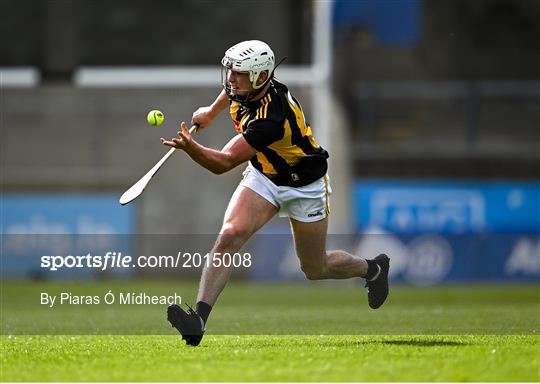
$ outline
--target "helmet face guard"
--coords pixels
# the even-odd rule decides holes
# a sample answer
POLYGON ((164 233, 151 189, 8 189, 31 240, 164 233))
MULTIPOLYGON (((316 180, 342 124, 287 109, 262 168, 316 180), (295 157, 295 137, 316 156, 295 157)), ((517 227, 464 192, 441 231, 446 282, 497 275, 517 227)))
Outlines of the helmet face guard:
MULTIPOLYGON (((255 92, 250 89, 240 89, 235 87, 228 82, 229 75, 232 69, 223 66, 221 70, 221 79, 222 85, 229 99, 242 103, 246 103, 254 96, 259 93, 257 90, 255 92)), ((237 71, 235 72, 249 74, 245 72, 239 72, 237 71)))

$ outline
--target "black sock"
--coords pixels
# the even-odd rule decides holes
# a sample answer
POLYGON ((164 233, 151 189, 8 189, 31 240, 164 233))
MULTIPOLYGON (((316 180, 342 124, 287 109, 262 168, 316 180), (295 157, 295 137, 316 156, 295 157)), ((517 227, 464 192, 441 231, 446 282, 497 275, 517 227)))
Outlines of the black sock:
POLYGON ((198 301, 196 305, 196 311, 202 319, 206 325, 207 320, 212 309, 212 306, 202 301, 198 301))
POLYGON ((376 262, 372 260, 366 259, 367 265, 368 263, 368 269, 365 278, 366 280, 370 280, 377 275, 379 271, 379 267, 377 263, 376 262))

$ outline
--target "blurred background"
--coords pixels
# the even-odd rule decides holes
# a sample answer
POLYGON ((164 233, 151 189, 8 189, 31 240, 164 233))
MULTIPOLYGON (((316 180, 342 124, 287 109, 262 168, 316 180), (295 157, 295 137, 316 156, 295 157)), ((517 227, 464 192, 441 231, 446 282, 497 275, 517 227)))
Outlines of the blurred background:
MULTIPOLYGON (((9 244, 10 234, 142 234, 147 235, 216 234, 228 201, 240 179, 242 167, 218 178, 196 165, 183 153, 177 153, 152 180, 144 194, 136 202, 121 208, 117 198, 155 163, 166 150, 159 142, 160 136, 173 136, 181 120, 189 120, 197 107, 210 104, 220 91, 219 64, 225 50, 241 40, 260 39, 272 46, 277 58, 288 57, 276 73, 299 99, 320 143, 329 150, 333 190, 330 245, 341 234, 353 235, 350 249, 370 258, 382 250, 394 257, 393 278, 414 284, 428 285, 450 281, 539 281, 540 265, 540 2, 531 0, 374 0, 296 1, 50 0, 0 0, 0 93, 3 272, 15 276, 27 276, 30 268, 18 259, 21 251, 9 244), (146 124, 146 113, 159 108, 166 115, 165 124, 157 128, 146 124)), ((259 267, 245 273, 248 278, 266 280, 302 278, 289 243, 275 244, 275 259, 260 261, 259 267)), ((219 149, 236 133, 226 113, 196 138, 203 144, 219 149)), ((288 234, 287 220, 275 219, 262 234, 288 234)))

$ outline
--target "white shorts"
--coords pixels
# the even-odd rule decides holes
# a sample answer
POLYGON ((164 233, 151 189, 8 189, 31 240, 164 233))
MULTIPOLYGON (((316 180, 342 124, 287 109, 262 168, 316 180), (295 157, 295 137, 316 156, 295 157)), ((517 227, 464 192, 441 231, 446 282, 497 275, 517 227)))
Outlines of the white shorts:
POLYGON ((329 179, 327 175, 316 181, 305 186, 296 188, 285 186, 277 186, 261 172, 254 167, 253 165, 249 164, 243 174, 243 178, 239 185, 249 188, 264 198, 279 209, 279 216, 284 217, 289 217, 295 220, 303 222, 313 222, 321 220, 327 217, 329 213, 329 197, 331 190, 329 183, 329 179))

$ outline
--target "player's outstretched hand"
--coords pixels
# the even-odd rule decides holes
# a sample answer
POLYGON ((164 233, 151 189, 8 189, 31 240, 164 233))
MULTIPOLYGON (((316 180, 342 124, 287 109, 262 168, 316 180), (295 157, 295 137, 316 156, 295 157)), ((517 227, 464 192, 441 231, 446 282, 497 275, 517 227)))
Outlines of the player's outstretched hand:
POLYGON ((170 141, 162 137, 161 140, 162 144, 168 146, 173 147, 178 149, 187 150, 191 146, 192 142, 192 138, 187 126, 185 122, 181 122, 181 130, 177 132, 178 136, 177 138, 172 138, 170 141))

